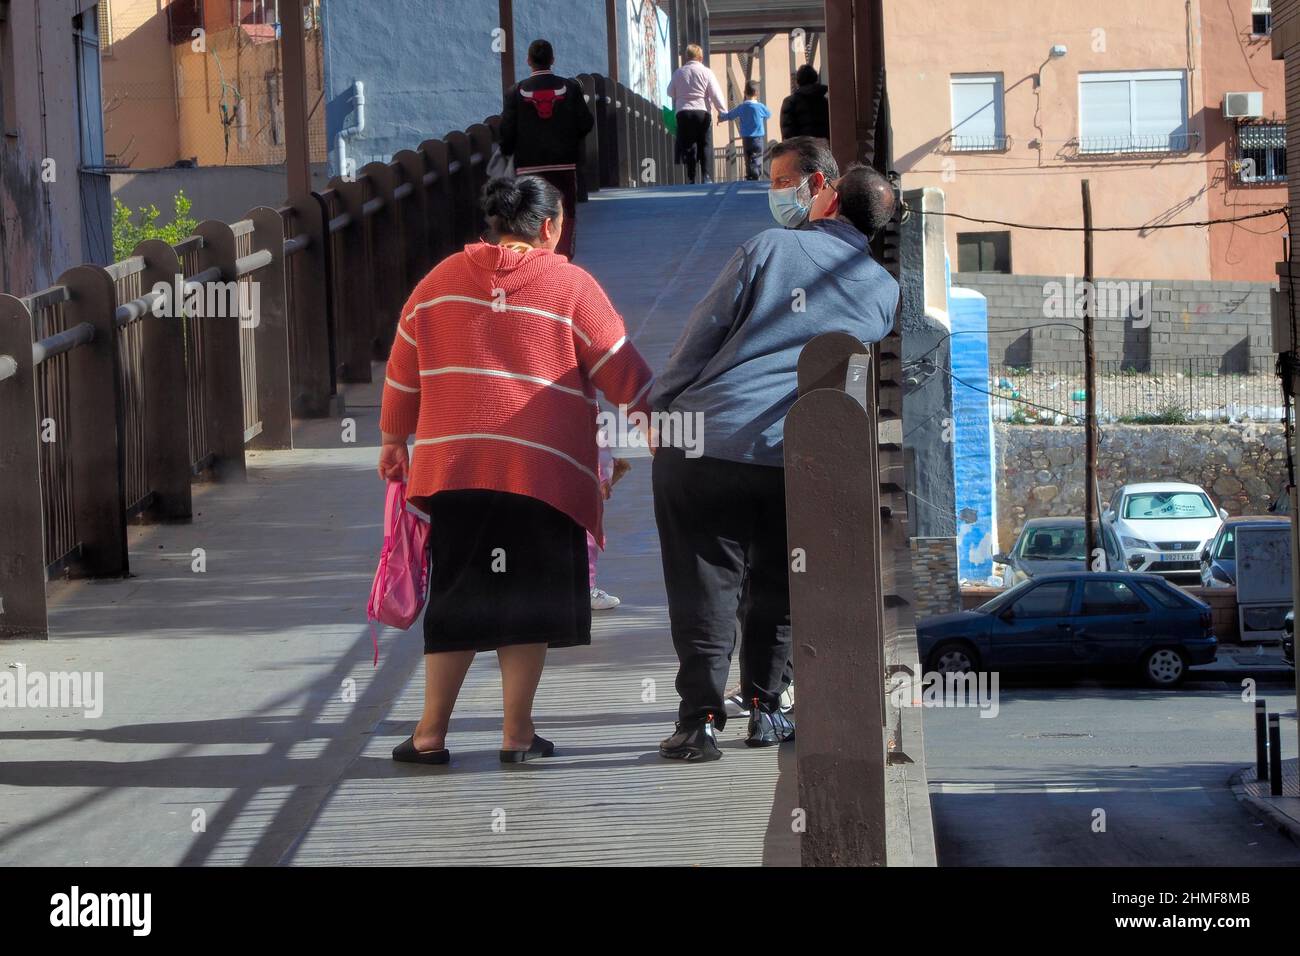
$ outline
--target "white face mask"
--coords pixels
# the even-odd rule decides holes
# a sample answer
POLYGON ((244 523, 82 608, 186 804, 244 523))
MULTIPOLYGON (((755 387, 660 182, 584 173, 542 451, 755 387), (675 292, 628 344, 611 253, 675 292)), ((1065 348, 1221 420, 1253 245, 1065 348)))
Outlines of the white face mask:
POLYGON ((812 203, 806 204, 799 200, 799 193, 809 181, 810 177, 806 177, 797 186, 780 189, 769 189, 769 206, 775 220, 784 227, 793 228, 802 224, 808 217, 812 203))

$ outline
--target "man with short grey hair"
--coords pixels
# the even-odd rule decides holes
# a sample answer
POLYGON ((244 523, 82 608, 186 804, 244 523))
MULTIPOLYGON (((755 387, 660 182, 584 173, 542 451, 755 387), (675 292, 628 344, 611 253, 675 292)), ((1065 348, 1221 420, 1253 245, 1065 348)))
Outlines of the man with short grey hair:
POLYGON ((786 189, 808 190, 805 227, 767 230, 742 245, 695 310, 650 395, 653 410, 703 420, 702 456, 689 459, 681 448, 661 447, 654 456, 652 482, 673 641, 680 663, 675 687, 681 698, 676 732, 659 745, 662 757, 703 762, 721 757, 714 735, 726 725, 725 685, 740 618, 740 695, 750 714, 745 744, 761 748, 794 739, 794 721, 780 709, 780 698, 790 679, 791 644, 783 444, 784 421, 797 396, 797 360, 805 344, 820 333, 845 332, 868 344, 880 340, 893 328, 899 297, 898 284, 872 256, 869 242, 893 217, 896 198, 889 180, 875 170, 856 164, 840 176, 824 140, 796 145, 776 158, 772 175, 795 179, 786 189))

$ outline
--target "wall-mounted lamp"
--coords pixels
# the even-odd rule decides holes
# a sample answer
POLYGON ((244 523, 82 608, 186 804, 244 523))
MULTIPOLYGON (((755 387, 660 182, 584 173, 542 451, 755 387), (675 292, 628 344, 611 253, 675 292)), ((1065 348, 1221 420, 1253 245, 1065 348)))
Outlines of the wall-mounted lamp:
POLYGON ((1050 53, 1051 58, 1057 58, 1064 57, 1068 52, 1067 47, 1063 44, 1057 44, 1052 46, 1050 53))

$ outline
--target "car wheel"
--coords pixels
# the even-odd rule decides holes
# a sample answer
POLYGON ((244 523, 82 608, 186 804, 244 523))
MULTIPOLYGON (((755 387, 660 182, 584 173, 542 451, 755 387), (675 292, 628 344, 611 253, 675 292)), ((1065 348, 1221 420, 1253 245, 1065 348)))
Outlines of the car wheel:
POLYGON ((1186 658, 1182 651, 1175 648, 1157 648, 1147 653, 1143 658, 1141 668, 1143 678, 1148 685, 1167 688, 1176 686, 1182 682, 1186 676, 1188 667, 1186 658))
POLYGON ((964 673, 977 671, 979 666, 979 656, 969 644, 957 641, 942 643, 931 653, 929 670, 941 673, 964 673))

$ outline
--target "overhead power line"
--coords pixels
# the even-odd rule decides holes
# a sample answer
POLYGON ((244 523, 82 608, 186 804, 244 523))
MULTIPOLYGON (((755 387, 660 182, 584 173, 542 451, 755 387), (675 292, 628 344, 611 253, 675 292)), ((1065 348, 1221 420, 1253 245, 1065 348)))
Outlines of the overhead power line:
MULTIPOLYGON (((1197 221, 1131 226, 1093 227, 1092 232, 1139 232, 1188 227, 1205 227, 1218 224, 1234 223, 1286 214, 1285 206, 1246 215, 1197 221)), ((974 223, 998 225, 1028 230, 1070 232, 1084 232, 1086 227, 1030 224, 972 217, 951 212, 926 211, 926 215, 944 216, 974 223)))

